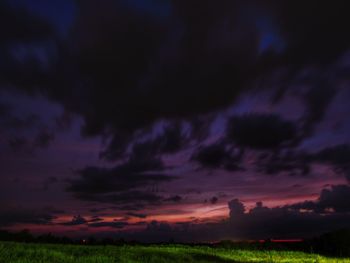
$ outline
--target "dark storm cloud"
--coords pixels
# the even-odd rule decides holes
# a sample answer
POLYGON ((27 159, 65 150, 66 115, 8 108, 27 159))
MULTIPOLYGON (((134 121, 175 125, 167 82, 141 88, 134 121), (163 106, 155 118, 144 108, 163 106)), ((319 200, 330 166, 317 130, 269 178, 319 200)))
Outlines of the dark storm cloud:
POLYGON ((248 147, 259 150, 270 149, 277 149, 295 139, 297 135, 297 128, 294 123, 283 119, 280 116, 272 114, 254 113, 232 117, 229 121, 227 132, 227 137, 236 144, 242 147, 248 147))
POLYGON ((330 190, 323 189, 317 201, 308 201, 280 207, 270 208, 264 206, 262 202, 258 202, 254 208, 247 212, 243 203, 236 199, 229 202, 230 216, 229 225, 232 236, 240 236, 244 238, 290 237, 311 236, 324 232, 350 226, 349 221, 350 217, 348 213, 350 208, 347 201, 350 193, 349 186, 345 185, 335 185, 330 190), (301 212, 300 209, 310 210, 308 212, 301 212), (327 212, 326 209, 334 209, 327 212))
POLYGON ((299 175, 300 176, 305 176, 309 174, 311 170, 310 163, 311 157, 306 153, 290 150, 276 153, 267 152, 258 155, 254 165, 257 172, 272 175, 278 174, 283 172, 291 176, 299 175))
POLYGON ((225 145, 211 145, 209 146, 200 148, 196 154, 192 157, 195 161, 196 160, 204 166, 216 168, 220 166, 228 156, 229 155, 224 146, 225 145))
POLYGON ((229 211, 230 211, 229 214, 230 217, 238 216, 244 214, 245 208, 243 204, 237 199, 233 199, 228 203, 229 211))
POLYGON ((89 210, 89 211, 93 213, 97 213, 102 212, 108 209, 107 207, 103 208, 93 208, 89 210))
MULTIPOLYGON (((184 133, 181 123, 173 123, 165 125, 161 130, 161 133, 154 138, 142 142, 138 142, 133 145, 132 150, 132 155, 138 158, 143 158, 147 156, 151 156, 163 154, 169 154, 174 153, 178 151, 184 147, 188 143, 188 139, 184 133)), ((105 151, 103 151, 99 156, 108 160, 115 160, 123 156, 128 145, 128 143, 131 138, 128 136, 124 137, 121 133, 119 136, 115 136, 110 143, 105 151)))
POLYGON ((31 152, 37 148, 47 148, 54 139, 54 133, 47 128, 42 128, 47 125, 45 125, 40 117, 36 114, 23 114, 21 117, 14 113, 15 105, 0 104, 0 131, 4 133, 4 137, 7 137, 9 147, 16 152, 20 152, 24 150, 28 152, 31 152), (29 133, 35 133, 35 135, 29 135, 29 133))
POLYGON ((130 212, 126 214, 129 216, 139 218, 145 218, 148 216, 145 214, 138 213, 130 212))
POLYGON ((103 219, 97 216, 93 216, 89 221, 91 223, 93 223, 103 221, 103 219))
POLYGON ((336 173, 344 175, 349 181, 350 177, 350 146, 347 144, 341 144, 322 149, 315 153, 306 152, 290 149, 278 152, 265 152, 258 155, 254 165, 255 165, 257 171, 266 174, 278 174, 282 172, 292 176, 296 175, 300 175, 304 176, 310 174, 312 164, 323 164, 330 165, 336 173))
POLYGON ((51 26, 44 20, 34 15, 30 14, 27 10, 14 8, 7 4, 5 0, 0 3, 0 29, 1 35, 0 42, 0 46, 3 45, 21 43, 25 43, 44 40, 50 35, 53 34, 53 30, 51 26))
POLYGON ((39 116, 35 114, 30 114, 19 117, 12 114, 12 108, 13 107, 9 106, 4 109, 3 114, 0 115, 0 117, 1 129, 16 130, 25 130, 34 128, 38 126, 41 122, 41 121, 39 116))
MULTIPOLYGON (((257 53, 258 38, 253 25, 245 22, 237 15, 236 4, 225 3, 221 5, 214 5, 215 13, 209 4, 202 5, 196 19, 191 19, 190 13, 196 10, 195 5, 186 5, 176 2, 172 4, 172 14, 161 21, 154 17, 125 6, 119 1, 105 1, 103 5, 93 0, 78 2, 78 14, 68 42, 60 43, 61 47, 57 52, 61 52, 57 64, 51 65, 54 72, 29 75, 37 76, 39 90, 52 99, 64 105, 67 111, 77 113, 83 117, 85 124, 83 130, 84 135, 95 135, 108 134, 112 138, 110 146, 102 156, 108 159, 118 158, 125 151, 134 131, 147 126, 160 119, 174 119, 185 117, 195 118, 197 114, 206 113, 227 105, 235 99, 247 81, 257 53), (241 27, 247 29, 247 33, 242 33, 241 27)), ((176 134, 166 134, 172 141, 158 142, 161 151, 172 152, 177 151, 176 134)))
POLYGON ((333 165, 333 168, 334 166, 336 172, 339 172, 344 174, 349 181, 350 179, 350 146, 347 144, 340 144, 342 145, 338 145, 331 147, 326 148, 313 155, 312 159, 316 162, 324 163, 333 165))
POLYGON ((234 116, 229 119, 225 135, 222 140, 211 145, 199 147, 197 151, 192 155, 191 160, 198 162, 203 168, 215 169, 222 168, 231 171, 244 170, 242 163, 247 149, 255 150, 253 166, 257 172, 270 175, 282 173, 283 172, 289 175, 308 175, 311 170, 310 164, 314 158, 309 153, 300 151, 295 148, 299 144, 300 140, 304 135, 297 123, 291 121, 285 120, 280 116, 276 114, 254 113, 249 114, 234 116))
POLYGON ((16 206, 9 206, 2 204, 0 210, 0 227, 5 227, 14 225, 19 224, 31 224, 44 225, 51 224, 53 219, 55 218, 53 211, 46 211, 32 210, 26 209, 22 207, 16 206))
MULTIPOLYGON (((72 123, 68 115, 75 114, 83 118, 82 134, 86 136, 103 136, 107 146, 101 153, 101 158, 120 162, 112 168, 90 166, 80 170, 76 176, 68 180, 67 190, 77 198, 86 201, 115 204, 117 209, 140 210, 147 204, 160 204, 165 201, 177 201, 176 195, 167 198, 150 189, 155 185, 176 179, 168 174, 161 160, 163 154, 174 154, 188 146, 188 140, 197 139, 201 144, 208 135, 213 118, 208 117, 229 106, 241 95, 250 90, 268 73, 284 69, 288 77, 280 88, 280 97, 284 96, 292 84, 308 85, 308 90, 300 95, 305 107, 304 116, 295 123, 274 114, 255 113, 232 117, 229 122, 225 144, 200 145, 190 158, 206 168, 235 171, 241 168, 245 148, 262 151, 254 164, 259 172, 274 174, 282 172, 304 175, 309 174, 309 163, 328 163, 349 177, 349 148, 345 146, 326 149, 312 156, 291 151, 285 152, 317 132, 317 126, 323 119, 336 92, 331 81, 318 75, 292 83, 295 76, 309 66, 324 67, 332 63, 350 47, 350 37, 346 33, 350 23, 345 0, 330 4, 312 0, 305 3, 294 1, 240 1, 191 1, 171 0, 169 15, 155 16, 114 0, 86 0, 77 2, 77 16, 68 38, 57 40, 49 24, 25 11, 15 9, 0 3, 0 84, 30 94, 39 94, 63 106, 67 115, 57 120, 56 126, 63 130, 72 123), (279 52, 271 48, 261 51, 262 33, 259 29, 259 21, 265 19, 272 24, 271 29, 285 43, 279 52), (165 121, 169 124, 156 136, 149 140, 138 141, 138 135, 149 133, 155 121, 165 121), (184 119, 190 123, 191 135, 186 135, 180 124, 184 119), (42 51, 45 63, 31 52, 35 47, 42 51), (16 54, 18 46, 25 49, 25 56, 16 54)), ((304 204, 314 206, 314 211, 305 214, 290 207, 268 208, 259 203, 250 212, 245 212, 244 205, 238 200, 230 201, 230 221, 222 224, 203 225, 200 230, 188 230, 185 225, 179 230, 163 223, 151 223, 145 232, 163 238, 179 234, 194 233, 193 238, 222 236, 261 237, 318 232, 322 227, 329 228, 348 224, 350 216, 339 213, 322 216, 316 212, 318 206, 324 209, 325 203, 330 202, 334 210, 342 211, 347 208, 338 200, 340 195, 347 195, 347 190, 334 188, 329 192, 322 193, 319 201, 304 204)), ((10 141, 15 150, 34 144, 45 148, 53 138, 51 131, 39 131, 36 138, 10 141)), ((11 221, 46 222, 52 219, 40 214, 35 217, 24 215, 13 216, 11 221)), ((15 127, 29 128, 30 123, 24 117, 6 124, 9 130, 15 127)), ((119 228, 118 222, 90 222, 91 227, 109 226, 119 228)), ((86 219, 77 217, 63 224, 73 225, 86 224, 86 219)), ((0 107, 0 118, 10 115, 0 107)), ((269 86, 269 82, 260 86, 269 86)))
POLYGON ((34 146, 42 148, 47 148, 52 141, 54 140, 54 136, 53 132, 47 131, 48 130, 43 130, 39 132, 35 138, 34 142, 34 146))
POLYGON ((47 82, 47 78, 48 73, 43 70, 43 66, 40 60, 35 56, 33 51, 37 48, 47 45, 50 40, 53 41, 55 33, 50 23, 22 8, 16 8, 6 3, 6 1, 2 1, 0 5, 0 56, 1 60, 0 65, 0 80, 1 88, 8 87, 23 90, 30 93, 38 88, 41 88, 41 84, 47 82), (18 50, 26 51, 23 53, 18 53, 18 50))
POLYGON ((191 159, 198 162, 200 164, 205 168, 215 169, 219 168, 223 168, 227 170, 234 171, 244 169, 240 165, 241 160, 243 156, 243 151, 240 149, 236 149, 224 143, 216 143, 214 144, 200 147, 193 155, 191 159))
MULTIPOLYGON (((342 145, 325 149, 315 154, 297 149, 300 142, 312 133, 315 124, 319 123, 320 119, 324 112, 317 114, 308 113, 313 110, 307 110, 305 114, 301 119, 294 122, 286 120, 277 114, 255 113, 251 113, 243 115, 237 115, 229 118, 225 135, 220 141, 207 146, 202 146, 192 155, 191 160, 197 161, 202 167, 214 169, 221 168, 231 171, 242 170, 242 161, 245 155, 246 149, 251 149, 255 151, 253 165, 257 172, 272 175, 274 174, 285 173, 292 176, 297 175, 305 176, 311 172, 311 164, 319 162, 333 165, 338 172, 348 173, 350 160, 347 159, 348 145, 342 145)), ((316 100, 310 108, 317 112, 325 109, 316 100)), ((328 94, 328 98, 324 100, 327 104, 332 95, 328 94)))
POLYGON ((288 47, 288 52, 286 52, 284 59, 290 63, 302 65, 306 63, 320 63, 322 64, 332 62, 346 51, 347 51, 350 45, 350 37, 345 33, 350 20, 345 11, 347 2, 346 0, 339 0, 331 3, 313 0, 301 3, 296 1, 269 1, 273 4, 276 11, 275 16, 281 27, 281 34, 286 40, 288 47))
POLYGON ((79 215, 75 216, 73 216, 73 217, 70 221, 62 223, 60 223, 61 225, 68 226, 72 226, 83 225, 87 223, 88 221, 83 217, 79 215))
POLYGON ((73 121, 73 116, 69 112, 65 111, 63 113, 55 118, 55 123, 56 129, 61 130, 59 131, 64 131, 69 129, 72 125, 73 121))
MULTIPOLYGON (((139 211, 143 209, 145 209, 145 205, 138 200, 139 203, 123 205, 118 206, 114 207, 114 209, 118 209, 122 211, 139 211)), ((156 196, 158 195, 151 194, 150 197, 156 200, 157 203, 159 199, 160 200, 161 200, 161 196, 156 196)), ((152 199, 151 202, 153 201, 152 199)))
POLYGON ((10 110, 10 106, 5 103, 1 102, 0 103, 0 118, 4 117, 2 116, 7 116, 10 110))
POLYGON ((43 210, 54 215, 58 214, 62 214, 66 212, 65 211, 61 209, 57 208, 53 206, 47 206, 43 208, 43 210))
POLYGON ((302 209, 311 210, 319 213, 323 213, 328 211, 341 213, 350 212, 350 205, 348 201, 350 197, 350 186, 346 185, 336 185, 331 187, 331 189, 324 189, 321 193, 319 199, 316 201, 307 201, 289 206, 290 208, 295 209, 302 209))
POLYGON ((49 145, 54 139, 54 135, 52 132, 44 131, 40 131, 34 138, 30 138, 23 136, 11 136, 8 140, 8 146, 15 152, 24 152, 33 153, 36 149, 41 148, 47 148, 49 145))
POLYGON ((255 207, 246 213, 242 213, 242 210, 237 211, 236 206, 242 207, 244 205, 237 202, 234 210, 230 209, 230 220, 228 223, 232 235, 237 237, 246 238, 264 238, 279 237, 288 238, 304 236, 310 236, 318 234, 321 232, 333 230, 344 227, 349 227, 349 222, 350 216, 346 213, 339 213, 323 215, 314 212, 304 213, 284 207, 270 208, 263 206, 262 202, 258 202, 255 207))
POLYGON ((19 152, 23 150, 23 149, 27 147, 29 142, 28 141, 25 137, 20 137, 17 136, 13 137, 8 140, 8 144, 11 149, 15 152, 19 152))
MULTIPOLYGON (((53 85, 36 85, 50 98, 64 105, 67 112, 77 113, 84 118, 83 134, 88 135, 108 135, 111 139, 109 146, 102 152, 101 157, 111 160, 119 159, 125 152, 136 130, 146 128, 159 119, 195 118, 199 114, 210 113, 229 105, 237 96, 246 91, 257 74, 264 74, 264 67, 259 67, 262 58, 267 68, 317 62, 326 57, 336 58, 347 48, 348 38, 341 32, 348 19, 342 11, 338 17, 337 12, 342 10, 340 2, 329 7, 323 4, 314 9, 314 4, 304 3, 302 9, 292 1, 272 1, 262 4, 258 2, 247 4, 243 1, 222 1, 213 5, 211 1, 184 3, 180 1, 170 1, 169 15, 159 17, 136 9, 119 1, 106 1, 102 4, 95 0, 77 2, 77 16, 68 41, 61 41, 58 51, 60 55, 58 63, 51 66, 55 71, 40 75, 40 80, 51 81, 53 85), (276 22, 276 33, 285 38, 286 48, 279 54, 273 51, 271 56, 259 57, 259 45, 261 34, 257 25, 261 17, 276 22), (318 48, 331 39, 327 35, 334 37, 331 43, 335 50, 318 48), (305 24, 300 27, 299 15, 305 24)), ((313 90, 306 98, 306 103, 319 106, 308 109, 309 113, 305 121, 305 129, 311 130, 310 123, 321 119, 327 104, 326 98, 330 97, 325 88, 321 101, 314 100, 313 90)), ((169 141, 156 141, 148 145, 160 152, 175 152, 180 148, 176 132, 169 141)), ((254 142, 254 138, 240 138, 239 143, 258 148, 278 145, 289 138, 283 137, 259 143, 254 142)), ((50 30, 42 30, 46 26, 28 22, 39 32, 29 30, 25 33, 48 37, 50 30)), ((278 129, 287 129, 285 136, 293 136, 293 131, 288 131, 286 123, 279 123, 278 129)), ((22 27, 14 26, 14 31, 21 35, 22 27)))
POLYGON ((105 149, 99 153, 99 157, 110 161, 114 161, 122 158, 125 157, 127 148, 129 144, 132 140, 132 138, 131 134, 124 133, 119 131, 117 132, 113 132, 113 135, 108 135, 104 137, 112 136, 112 138, 105 149))
POLYGON ((184 127, 183 123, 179 122, 165 123, 161 128, 153 130, 152 132, 147 131, 143 132, 140 136, 147 135, 152 137, 145 140, 137 141, 132 145, 132 150, 129 158, 140 159, 149 158, 149 156, 160 157, 165 154, 173 154, 184 149, 189 143, 189 135, 184 127))
POLYGON ((75 179, 68 179, 69 186, 68 186, 67 191, 83 196, 88 195, 94 195, 126 191, 139 187, 143 187, 154 184, 170 181, 175 179, 174 177, 164 174, 163 170, 164 168, 161 160, 150 157, 147 159, 142 160, 136 159, 131 159, 125 163, 112 168, 88 167, 78 172, 79 178, 75 179))
MULTIPOLYGON (((164 127, 162 134, 158 136, 152 141, 150 143, 153 145, 148 145, 152 147, 148 147, 153 151, 149 152, 155 154, 164 153, 172 153, 176 152, 181 149, 186 142, 186 139, 184 134, 182 130, 182 127, 180 123, 175 123, 164 127)), ((138 149, 134 146, 134 153, 137 154, 137 151, 141 151, 141 155, 142 153, 142 149, 138 149)))
POLYGON ((172 196, 164 199, 165 202, 173 202, 178 203, 176 202, 181 202, 183 199, 181 196, 177 195, 173 196, 172 196))
POLYGON ((214 196, 211 198, 210 199, 210 203, 212 204, 216 204, 218 201, 218 197, 214 196))
MULTIPOLYGON (((73 29, 72 40, 72 58, 76 61, 77 69, 83 79, 87 77, 91 80, 84 102, 88 108, 77 108, 85 119, 85 134, 99 134, 107 127, 133 129, 149 123, 149 118, 155 113, 148 106, 150 102, 149 92, 141 85, 152 60, 156 60, 160 48, 166 37, 166 30, 167 22, 160 23, 151 17, 140 13, 124 6, 118 1, 105 1, 103 6, 97 1, 79 1, 78 6, 78 16, 73 29)), ((70 100, 69 96, 62 99, 70 100)), ((71 105, 75 107, 79 105, 71 105)))
POLYGON ((102 227, 107 227, 121 229, 128 225, 128 222, 120 221, 115 221, 111 222, 103 222, 91 223, 90 222, 89 227, 97 228, 102 227))
POLYGON ((118 209, 123 210, 139 210, 144 208, 145 204, 160 204, 163 197, 155 193, 146 190, 142 191, 136 190, 132 190, 126 191, 127 190, 116 193, 104 194, 78 193, 74 196, 79 199, 92 202, 107 203, 121 205, 118 209))
POLYGON ((45 191, 49 190, 50 187, 55 184, 59 182, 57 181, 59 181, 57 177, 51 176, 49 177, 43 181, 43 187, 42 187, 45 191))
POLYGON ((322 121, 330 103, 331 103, 333 98, 336 94, 337 90, 333 88, 331 84, 328 80, 321 76, 316 76, 314 80, 312 80, 311 87, 302 97, 304 99, 306 110, 302 119, 301 120, 302 125, 301 130, 302 128, 302 137, 307 137, 313 134, 316 125, 322 121))
MULTIPOLYGON (((254 11, 263 16, 271 16, 271 20, 280 22, 279 33, 288 39, 285 53, 292 58, 297 57, 289 55, 293 53, 307 54, 306 50, 321 56, 331 52, 329 48, 320 50, 319 46, 324 44, 324 40, 328 40, 327 34, 333 36, 332 44, 338 40, 342 43, 334 57, 339 56, 339 50, 346 50, 346 36, 334 28, 343 28, 348 18, 341 11, 339 17, 335 14, 342 9, 340 3, 332 5, 318 5, 314 13, 314 4, 304 3, 302 9, 292 1, 246 4, 242 1, 224 1, 213 4, 209 1, 185 3, 178 1, 171 1, 171 14, 160 21, 158 18, 126 6, 120 1, 105 1, 102 6, 97 0, 78 1, 78 14, 69 43, 69 47, 62 57, 67 60, 74 59, 74 67, 78 77, 84 80, 88 77, 90 82, 84 89, 73 87, 83 92, 84 103, 74 103, 74 94, 65 89, 49 91, 49 95, 63 103, 71 110, 82 114, 86 122, 86 133, 91 134, 101 133, 105 127, 111 126, 117 129, 133 129, 144 126, 161 117, 191 116, 200 113, 205 113, 229 104, 242 90, 248 79, 254 76, 255 63, 258 58, 259 34, 256 28, 254 17, 247 10, 254 11), (300 26, 298 18, 299 14, 305 22, 305 26, 300 26), (241 12, 247 12, 247 19, 242 19, 241 12), (315 21, 323 21, 317 27, 315 21), (329 14, 334 20, 328 20, 329 14), (306 16, 308 12, 313 16, 306 16)), ((45 36, 45 30, 38 30, 43 27, 31 22, 24 24, 31 25, 45 36)), ((21 36, 22 30, 14 28, 14 32, 21 36)), ((319 59, 315 54, 312 59, 319 59)), ((31 34, 31 30, 25 32, 31 34)))
POLYGON ((191 138, 196 140, 200 142, 202 141, 209 136, 211 123, 213 122, 215 114, 208 114, 204 116, 196 116, 189 120, 191 127, 191 138))

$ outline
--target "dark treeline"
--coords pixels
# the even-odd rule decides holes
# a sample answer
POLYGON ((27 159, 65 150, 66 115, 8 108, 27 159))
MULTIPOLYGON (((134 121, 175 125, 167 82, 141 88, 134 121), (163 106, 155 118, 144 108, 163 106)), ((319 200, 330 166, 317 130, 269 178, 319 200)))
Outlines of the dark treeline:
MULTIPOLYGON (((315 253, 337 257, 350 257, 350 229, 344 229, 324 234, 318 237, 307 239, 301 242, 292 243, 284 242, 273 242, 269 240, 253 242, 237 242, 226 240, 215 243, 197 243, 187 244, 185 245, 196 246, 201 245, 213 247, 237 249, 258 250, 288 250, 303 251, 309 253, 315 253)), ((27 230, 23 230, 19 232, 11 232, 0 230, 0 241, 5 241, 31 243, 60 244, 99 245, 152 245, 150 244, 144 244, 137 241, 128 241, 121 239, 115 239, 109 238, 97 239, 91 236, 85 239, 74 239, 63 236, 56 236, 50 233, 41 235, 33 235, 27 230)), ((170 244, 174 243, 173 240, 162 244, 170 244)))
POLYGON ((66 236, 56 236, 50 233, 39 235, 34 235, 28 230, 23 230, 19 232, 11 232, 3 230, 0 230, 0 241, 7 241, 29 243, 34 243, 57 244, 74 244, 97 245, 108 245, 139 244, 138 242, 132 241, 128 242, 122 239, 118 240, 110 238, 97 239, 93 236, 86 238, 78 239, 80 238, 73 239, 66 236))

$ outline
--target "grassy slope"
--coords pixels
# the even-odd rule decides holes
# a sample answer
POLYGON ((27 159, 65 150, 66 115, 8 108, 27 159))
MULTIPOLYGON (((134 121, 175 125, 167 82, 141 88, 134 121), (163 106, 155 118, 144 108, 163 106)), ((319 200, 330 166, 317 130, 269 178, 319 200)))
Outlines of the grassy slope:
POLYGON ((313 254, 308 254, 299 252, 279 251, 234 250, 217 248, 202 247, 192 247, 180 245, 140 246, 89 246, 67 245, 55 245, 25 244, 6 242, 0 242, 0 263, 76 263, 83 263, 138 262, 165 262, 169 263, 174 262, 183 262, 187 263, 192 262, 259 262, 350 262, 350 259, 332 259, 313 254))

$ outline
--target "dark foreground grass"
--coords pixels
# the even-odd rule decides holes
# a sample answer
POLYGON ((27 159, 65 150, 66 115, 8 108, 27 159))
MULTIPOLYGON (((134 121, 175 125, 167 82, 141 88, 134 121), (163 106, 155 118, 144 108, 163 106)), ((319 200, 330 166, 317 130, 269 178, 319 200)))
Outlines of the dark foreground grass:
POLYGON ((123 246, 94 246, 72 245, 30 244, 7 242, 0 242, 0 262, 3 263, 100 263, 109 263, 116 262, 121 263, 128 262, 155 262, 165 263, 179 262, 183 263, 196 262, 216 262, 220 263, 229 262, 311 262, 350 262, 350 259, 343 259, 329 258, 315 254, 309 254, 301 252, 289 251, 276 251, 246 250, 222 248, 214 248, 203 246, 170 245, 134 246, 127 245, 123 246))

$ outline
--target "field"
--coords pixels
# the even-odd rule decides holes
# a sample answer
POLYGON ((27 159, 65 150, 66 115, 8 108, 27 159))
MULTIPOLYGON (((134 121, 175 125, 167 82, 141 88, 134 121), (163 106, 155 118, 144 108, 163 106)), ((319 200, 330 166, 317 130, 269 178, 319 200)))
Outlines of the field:
POLYGON ((143 246, 139 245, 133 246, 128 245, 120 246, 95 246, 73 245, 29 244, 9 242, 0 242, 0 263, 86 263, 135 262, 164 262, 168 263, 177 262, 216 262, 220 263, 229 262, 314 262, 350 262, 350 259, 342 259, 330 258, 318 255, 292 251, 274 251, 248 250, 221 248, 214 248, 203 246, 169 245, 161 245, 143 246))

